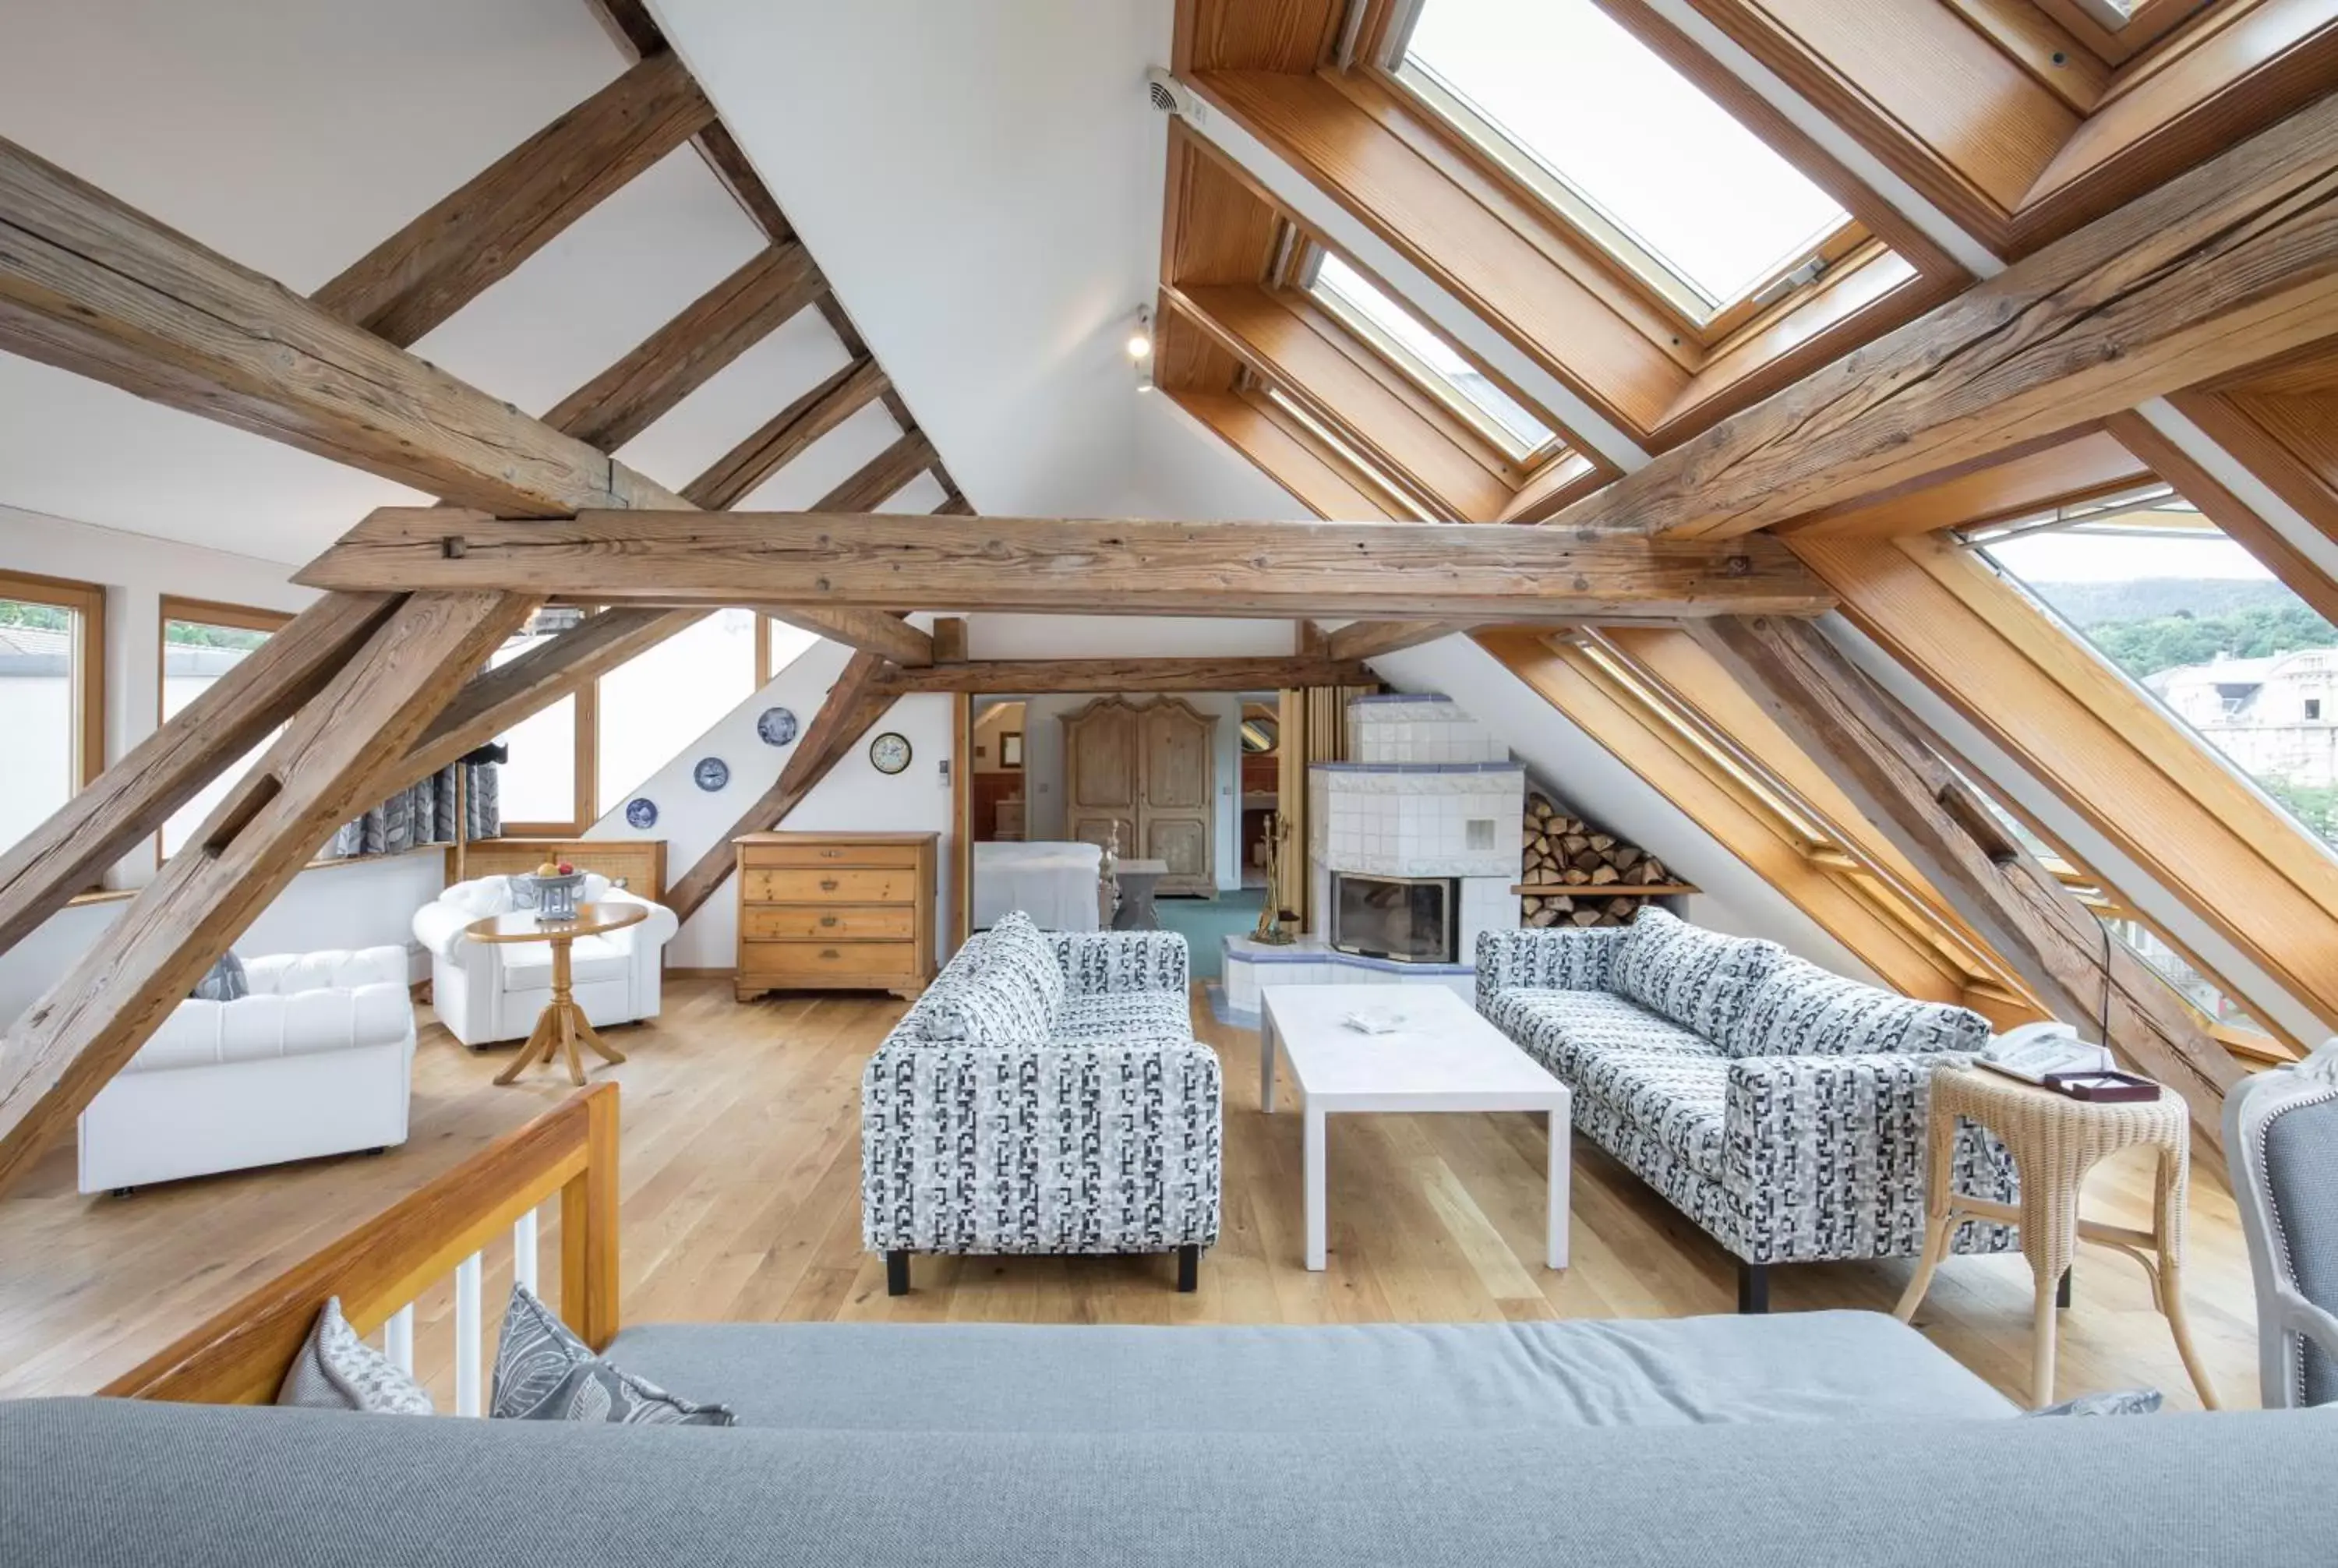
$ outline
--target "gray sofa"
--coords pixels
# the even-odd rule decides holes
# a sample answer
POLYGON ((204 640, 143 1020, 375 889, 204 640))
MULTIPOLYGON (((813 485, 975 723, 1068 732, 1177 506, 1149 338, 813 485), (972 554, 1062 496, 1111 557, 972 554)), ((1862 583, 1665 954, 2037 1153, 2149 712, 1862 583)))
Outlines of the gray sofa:
MULTIPOLYGON (((1481 936, 1475 967, 1478 1011, 1572 1089, 1574 1126, 1626 1165, 1740 1259, 1740 1310, 1766 1310, 1768 1264, 1916 1255, 1920 1250, 1926 1191, 1927 1088, 1932 1067, 1987 1044, 1988 1022, 1963 1007, 1911 1000, 1831 975, 1767 942, 1708 932, 1649 907, 1628 927, 1508 930, 1481 936)), ((1953 1166, 1958 1190, 2009 1202, 2018 1198, 2013 1163, 1992 1137, 1965 1127, 1953 1166)), ((2009 1251, 2019 1244, 2012 1227, 1967 1223, 1952 1240, 1957 1252, 2009 1251)))
POLYGON ((517 1568, 813 1563, 1248 1565, 1581 1563, 1610 1568, 1716 1561, 1754 1568, 1940 1563, 2328 1563, 2338 1552, 2338 1492, 2299 1481, 2338 1436, 2333 1412, 2028 1419, 1915 1333, 1879 1315, 1828 1312, 1756 1319, 1216 1329, 866 1325, 668 1325, 625 1330, 611 1357, 686 1394, 735 1404, 741 1429, 615 1426, 72 1400, 0 1403, 0 1561, 51 1568, 300 1568, 492 1562, 517 1568))
POLYGON ((1177 1253, 1179 1289, 1195 1288, 1200 1251, 1217 1240, 1220 1209, 1222 1084, 1217 1054, 1192 1038, 1188 953, 1183 936, 1165 932, 1044 934, 1018 912, 964 945, 870 1059, 862 1077, 863 1242, 887 1256, 889 1292, 906 1292, 911 1253, 1177 1253))

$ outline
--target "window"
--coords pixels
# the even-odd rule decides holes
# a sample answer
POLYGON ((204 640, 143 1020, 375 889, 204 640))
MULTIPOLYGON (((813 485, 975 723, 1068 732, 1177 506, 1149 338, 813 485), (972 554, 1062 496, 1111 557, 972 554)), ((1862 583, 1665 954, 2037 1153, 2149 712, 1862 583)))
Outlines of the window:
POLYGON ((9 745, 8 766, 0 769, 0 849, 15 844, 58 809, 101 770, 103 763, 103 588, 94 584, 0 572, 0 721, 5 721, 9 745))
POLYGON ((606 808, 624 801, 650 775, 689 746, 755 691, 757 616, 751 610, 718 610, 600 679, 598 692, 597 798, 606 808))
POLYGON ((1395 79, 1505 172, 1615 256, 1690 321, 1701 327, 1750 295, 1771 299, 1822 270, 1827 244, 1852 226, 1837 203, 1589 0, 1414 0, 1388 33, 1387 64, 1395 79))
MULTIPOLYGON (((261 645, 293 617, 288 612, 164 596, 161 602, 159 721, 168 721, 261 645)), ((166 859, 181 848, 273 742, 273 735, 209 782, 167 819, 158 838, 160 858, 166 859)))
POLYGON ((761 617, 762 623, 762 658, 756 673, 756 686, 758 690, 788 667, 807 649, 820 640, 817 634, 769 617, 761 617))
POLYGON ((2338 846, 2338 728, 2319 723, 2321 704, 2338 689, 2338 631, 2284 585, 2254 556, 2164 485, 1964 533, 1989 562, 2127 676, 2323 843, 2338 846))
MULTIPOLYGON (((581 695, 569 696, 517 722, 497 740, 508 749, 508 758, 497 772, 498 804, 503 834, 514 837, 567 837, 583 832, 596 818, 592 786, 593 689, 587 686, 581 695)), ((552 608, 540 611, 492 656, 490 666, 500 666, 563 632, 578 619, 575 611, 552 608)))
POLYGON ((1264 402, 1293 427, 1295 434, 1361 489, 1369 492, 1392 517, 1411 520, 1452 520, 1443 511, 1364 456, 1331 426, 1309 413, 1278 387, 1268 385, 1263 387, 1264 402))
POLYGON ((1555 433, 1478 368, 1339 257, 1316 248, 1307 290, 1313 299, 1410 380, 1449 407, 1497 447, 1516 460, 1539 456, 1555 440, 1555 433))

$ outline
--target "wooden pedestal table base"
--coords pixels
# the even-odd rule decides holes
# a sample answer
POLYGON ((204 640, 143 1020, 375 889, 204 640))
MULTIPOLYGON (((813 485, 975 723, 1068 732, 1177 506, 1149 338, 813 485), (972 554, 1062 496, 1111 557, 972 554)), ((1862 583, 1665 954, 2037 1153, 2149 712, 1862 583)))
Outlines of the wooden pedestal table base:
POLYGON ((2101 1102, 2080 1101, 1980 1068, 1950 1068, 1934 1073, 1930 1086, 1928 1139, 1930 1162, 1926 1239, 1921 1261, 1895 1311, 1901 1322, 1911 1319, 1959 1225, 1968 1220, 2019 1225, 2021 1249, 2035 1275, 2032 1406, 2049 1406, 2054 1398, 2058 1293, 2079 1238, 2112 1246, 2137 1259, 2148 1271, 2156 1306, 2167 1319, 2177 1350, 2205 1408, 2219 1408, 2219 1400, 2192 1343, 2182 1292, 2182 1265, 2188 1173, 2188 1110, 2183 1098, 2166 1091, 2155 1102, 2101 1102), (2145 1231, 2081 1220, 2077 1210, 2086 1171, 2106 1155, 2134 1146, 2153 1147, 2157 1156, 2154 1226, 2145 1231), (2009 1205, 1952 1191, 1951 1169, 1960 1118, 1994 1132, 2012 1157, 2019 1178, 2019 1203, 2009 1205))
POLYGON ((576 937, 604 934, 643 922, 649 910, 640 904, 581 904, 574 919, 547 920, 530 911, 509 912, 476 921, 464 931, 468 939, 488 944, 546 943, 551 952, 551 998, 514 1062, 494 1080, 498 1084, 510 1084, 531 1064, 564 1054, 572 1083, 582 1086, 586 1081, 578 1047, 580 1043, 611 1063, 624 1062, 625 1054, 603 1042, 572 995, 572 947, 576 937))

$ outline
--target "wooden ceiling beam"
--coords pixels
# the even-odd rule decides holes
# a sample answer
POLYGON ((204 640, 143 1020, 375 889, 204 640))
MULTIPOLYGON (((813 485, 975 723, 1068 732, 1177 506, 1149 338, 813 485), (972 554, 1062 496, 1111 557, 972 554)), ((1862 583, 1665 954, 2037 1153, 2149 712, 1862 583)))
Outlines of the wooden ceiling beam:
POLYGON ((2142 1070, 2184 1095, 2202 1138, 2220 1148, 2223 1093, 2242 1075, 2237 1063, 2208 1033, 2205 1019, 2144 959, 2104 931, 2096 915, 2040 863, 1933 748, 1919 722, 1862 675, 1814 624, 1766 618, 1717 617, 1694 632, 1803 749, 1822 761, 1867 820, 1881 828, 1993 951, 2063 1020, 2090 1033, 2107 1004, 2107 1040, 2142 1070))
POLYGON ((1326 642, 1327 655, 1334 659, 1360 661, 1400 651, 1471 630, 1478 622, 1446 621, 1359 621, 1330 632, 1326 642))
MULTIPOLYGON (((0 1038, 0 1188, 49 1146, 168 1016, 225 947, 290 884, 334 829, 375 802, 370 792, 388 760, 401 756, 457 688, 528 615, 535 601, 523 595, 460 593, 415 596, 399 604, 318 693, 100 938, 0 1038)), ((243 695, 257 706, 274 690, 249 683, 243 695)))
POLYGON ((784 604, 770 605, 759 604, 752 607, 774 620, 859 650, 879 655, 900 666, 917 668, 935 662, 934 638, 894 614, 877 610, 784 604))
POLYGON ((1227 656, 1082 659, 1023 659, 939 663, 922 669, 887 669, 875 681, 871 690, 899 695, 917 692, 1051 694, 1055 693, 1270 691, 1313 686, 1368 685, 1377 680, 1360 660, 1331 657, 1227 656))
POLYGON ((2146 196, 1558 513, 1548 526, 1702 536, 1731 536, 1881 492, 1903 481, 2021 446, 2338 331, 2338 227, 2327 216, 2338 191, 2338 97, 2331 97, 2146 196))
POLYGON ((647 57, 445 198, 316 291, 311 299, 324 309, 401 348, 410 346, 517 267, 600 201, 714 121, 714 112, 678 56, 667 52, 647 57))
POLYGON ((594 506, 676 505, 682 499, 605 456, 181 235, 14 144, 0 141, 0 346, 142 397, 269 437, 454 501, 508 516, 558 515, 594 506))
POLYGON ((743 500, 820 437, 881 395, 890 384, 875 359, 864 358, 850 363, 797 399, 726 454, 683 492, 692 503, 707 510, 725 510, 743 500))
POLYGON ((851 655, 773 784, 666 891, 665 904, 686 922, 733 872, 737 857, 732 840, 745 834, 771 829, 787 817, 895 701, 895 694, 878 690, 877 681, 886 663, 879 654, 858 651, 851 655))
POLYGON ((1080 612, 1127 609, 1170 614, 1500 620, 1571 618, 1603 614, 1820 613, 1832 599, 1781 542, 1765 535, 1714 543, 1525 527, 1417 524, 1112 522, 985 517, 940 527, 930 517, 877 514, 589 512, 567 522, 516 523, 443 508, 380 509, 295 577, 308 586, 364 590, 490 587, 614 603, 766 604, 1080 612))
POLYGON ((801 244, 791 243, 766 248, 680 313, 624 358, 564 400, 544 416, 546 423, 603 450, 615 452, 826 290, 826 281, 801 244))
POLYGON ((937 456, 928 439, 919 430, 910 429, 811 506, 812 513, 870 513, 938 463, 937 456))

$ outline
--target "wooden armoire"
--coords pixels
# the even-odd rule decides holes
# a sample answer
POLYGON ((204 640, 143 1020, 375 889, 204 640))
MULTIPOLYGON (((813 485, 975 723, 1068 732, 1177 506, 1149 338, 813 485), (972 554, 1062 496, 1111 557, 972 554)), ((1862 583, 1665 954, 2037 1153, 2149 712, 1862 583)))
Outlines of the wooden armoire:
POLYGON ((1125 858, 1154 858, 1169 865, 1155 891, 1215 897, 1215 718, 1174 697, 1139 702, 1106 696, 1063 717, 1066 837, 1100 845, 1110 843, 1117 827, 1119 852, 1125 858))

